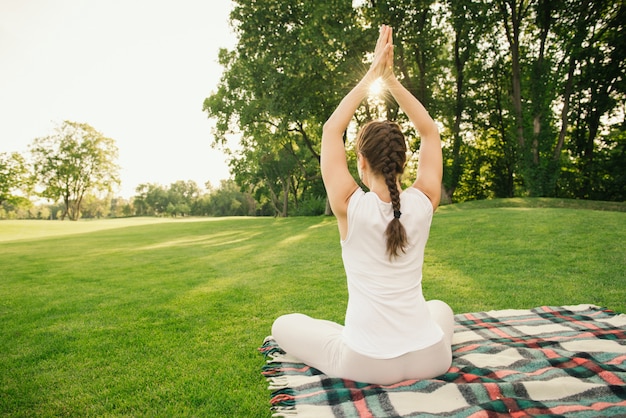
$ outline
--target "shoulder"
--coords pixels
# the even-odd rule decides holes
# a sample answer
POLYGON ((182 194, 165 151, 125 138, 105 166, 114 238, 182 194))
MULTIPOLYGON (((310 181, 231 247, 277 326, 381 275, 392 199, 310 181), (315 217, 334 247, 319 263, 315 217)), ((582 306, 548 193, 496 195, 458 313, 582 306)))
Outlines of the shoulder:
POLYGON ((355 209, 362 202, 366 200, 367 200, 367 194, 364 190, 359 187, 352 193, 352 194, 349 198, 348 202, 347 211, 349 213, 355 209))
POLYGON ((409 202, 414 202, 420 205, 425 207, 430 213, 434 212, 434 209, 430 199, 423 191, 418 188, 414 187, 409 187, 402 192, 402 196, 409 202))

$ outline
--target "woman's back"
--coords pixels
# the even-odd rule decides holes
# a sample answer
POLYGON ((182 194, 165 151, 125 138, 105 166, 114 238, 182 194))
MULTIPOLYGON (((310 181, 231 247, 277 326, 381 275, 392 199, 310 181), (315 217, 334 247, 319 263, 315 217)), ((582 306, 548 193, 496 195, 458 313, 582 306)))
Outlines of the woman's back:
POLYGON ((365 193, 359 189, 352 195, 348 208, 348 235, 342 242, 342 254, 347 277, 350 297, 346 314, 344 336, 348 345, 357 352, 375 358, 390 358, 431 345, 441 338, 441 332, 430 318, 421 290, 421 274, 424 250, 428 237, 433 210, 429 199, 416 188, 409 188, 401 194, 402 210, 402 222, 407 232, 408 242, 405 252, 390 258, 386 252, 383 236, 386 227, 393 215, 391 204, 383 201, 373 192, 365 193))

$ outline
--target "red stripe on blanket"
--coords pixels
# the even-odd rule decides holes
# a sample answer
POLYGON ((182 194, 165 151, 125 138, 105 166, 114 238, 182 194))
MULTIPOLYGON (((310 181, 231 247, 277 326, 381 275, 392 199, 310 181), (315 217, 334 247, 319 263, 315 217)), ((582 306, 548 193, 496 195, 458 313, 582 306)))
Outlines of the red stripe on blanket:
POLYGON ((353 381, 348 380, 344 380, 344 384, 346 388, 350 389, 350 394, 354 407, 358 413, 358 417, 363 418, 375 418, 372 414, 368 407, 362 390, 356 390, 358 389, 353 381))
POLYGON ((504 338, 514 338, 508 334, 504 332, 496 326, 488 322, 486 322, 479 318, 471 314, 466 314, 466 317, 471 320, 475 322, 475 324, 488 329, 494 333, 495 334, 500 336, 504 338))
POLYGON ((540 350, 542 354, 544 354, 547 359, 553 359, 561 357, 561 355, 551 349, 538 349, 540 350))
POLYGON ((542 310, 547 313, 549 313, 555 317, 561 318, 565 321, 577 324, 585 328, 596 330, 601 330, 601 328, 596 326, 588 321, 581 321, 577 320, 572 316, 576 315, 563 314, 556 310, 546 308, 548 307, 543 307, 542 310))
POLYGON ((600 371, 602 372, 598 372, 598 375, 606 382, 611 385, 619 386, 620 385, 624 385, 625 381, 621 379, 615 374, 611 372, 607 371, 600 371))
POLYGON ((479 347, 478 343, 456 348, 454 351, 454 353, 461 353, 474 351, 475 349, 479 347))
POLYGON ((502 397, 502 393, 500 389, 497 384, 493 383, 484 383, 484 387, 488 394, 490 398, 490 399, 494 400, 501 399, 502 397))
POLYGON ((550 412, 554 414, 563 414, 582 411, 597 411, 599 412, 611 407, 620 406, 626 407, 626 400, 614 403, 602 402, 595 403, 587 407, 582 405, 569 405, 557 406, 550 408, 550 412))
POLYGON ((626 355, 622 356, 620 356, 606 362, 607 365, 621 365, 622 363, 626 363, 626 355))

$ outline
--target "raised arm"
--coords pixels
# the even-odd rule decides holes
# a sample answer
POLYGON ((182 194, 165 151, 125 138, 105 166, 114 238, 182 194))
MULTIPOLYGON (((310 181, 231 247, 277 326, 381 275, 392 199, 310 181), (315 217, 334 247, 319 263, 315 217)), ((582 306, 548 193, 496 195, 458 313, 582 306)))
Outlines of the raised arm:
POLYGON ((392 54, 391 29, 383 25, 381 29, 374 53, 374 60, 365 76, 360 81, 343 99, 324 125, 323 130, 321 149, 321 170, 322 176, 332 210, 337 218, 341 236, 344 237, 347 230, 346 219, 348 202, 350 197, 358 187, 348 168, 343 138, 345 132, 355 112, 361 103, 367 96, 371 83, 391 70, 386 68, 389 54, 392 54))
POLYGON ((348 169, 345 149, 343 139, 344 134, 353 115, 363 99, 367 96, 370 80, 367 74, 342 100, 337 108, 324 125, 323 130, 321 149, 321 173, 333 213, 339 218, 345 217, 349 198, 358 186, 348 169))
POLYGON ((395 77, 391 77, 386 80, 387 87, 400 107, 404 112, 415 127, 420 137, 419 163, 418 166, 417 177, 412 186, 425 193, 430 200, 434 208, 437 208, 441 197, 441 185, 443 173, 443 163, 441 145, 439 130, 434 121, 419 100, 412 95, 395 77))
MULTIPOLYGON (((421 141, 419 153, 419 160, 417 176, 413 186, 426 194, 435 209, 438 205, 441 197, 441 184, 443 173, 443 163, 439 130, 436 124, 420 101, 409 92, 396 78, 393 72, 393 49, 390 54, 385 55, 386 63, 385 68, 390 69, 383 74, 385 85, 398 104, 400 108, 407 116, 418 132, 421 141)), ((388 36, 388 42, 393 43, 391 31, 388 36)))

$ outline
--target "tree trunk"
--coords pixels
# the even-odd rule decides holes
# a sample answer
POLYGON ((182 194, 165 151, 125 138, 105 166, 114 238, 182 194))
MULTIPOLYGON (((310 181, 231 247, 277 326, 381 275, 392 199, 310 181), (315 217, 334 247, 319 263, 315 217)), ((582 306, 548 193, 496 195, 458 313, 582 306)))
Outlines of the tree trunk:
POLYGON ((69 216, 69 211, 70 199, 68 195, 67 195, 63 197, 64 204, 64 208, 62 213, 61 216, 61 221, 64 221, 66 216, 69 216))
POLYGON ((561 111, 561 126, 556 146, 555 147, 553 155, 553 160, 558 161, 560 158, 568 128, 568 116, 572 92, 573 90, 573 83, 575 64, 575 58, 570 55, 569 69, 563 95, 563 107, 561 111))
POLYGON ((282 179, 283 197, 282 212, 281 216, 283 217, 287 217, 288 215, 289 189, 289 187, 288 180, 284 179, 282 179))
POLYGON ((454 58, 456 73, 456 91, 454 117, 452 129, 453 144, 452 145, 452 164, 450 172, 450 178, 448 182, 448 188, 444 188, 447 200, 451 201, 454 193, 459 183, 463 170, 462 162, 460 156, 460 151, 462 143, 462 138, 460 133, 464 103, 463 97, 464 91, 464 67, 465 61, 461 56, 459 44, 459 34, 457 32, 454 47, 454 58))
POLYGON ((534 70, 535 75, 534 80, 536 84, 530 83, 534 91, 533 99, 536 102, 532 104, 534 108, 533 121, 533 141, 531 147, 532 156, 534 165, 538 166, 540 162, 540 156, 539 145, 542 128, 542 118, 544 110, 543 99, 548 93, 546 90, 545 75, 546 71, 545 64, 545 50, 546 42, 550 29, 550 7, 544 5, 542 9, 544 16, 539 18, 541 23, 540 46, 539 55, 534 70))
POLYGON ((271 198, 271 202, 274 209, 275 214, 275 218, 277 215, 278 217, 281 212, 278 206, 278 197, 275 192, 274 189, 268 181, 267 185, 270 192, 271 198))
POLYGON ((518 7, 517 0, 499 1, 499 4, 507 40, 511 49, 511 84, 513 105, 513 109, 515 113, 515 124, 517 139, 521 150, 523 151, 525 146, 524 133, 524 120, 522 112, 522 75, 521 71, 519 42, 520 34, 520 26, 525 13, 524 4, 524 0, 520 0, 518 11, 518 7), (510 9, 510 16, 507 10, 507 4, 510 9))

